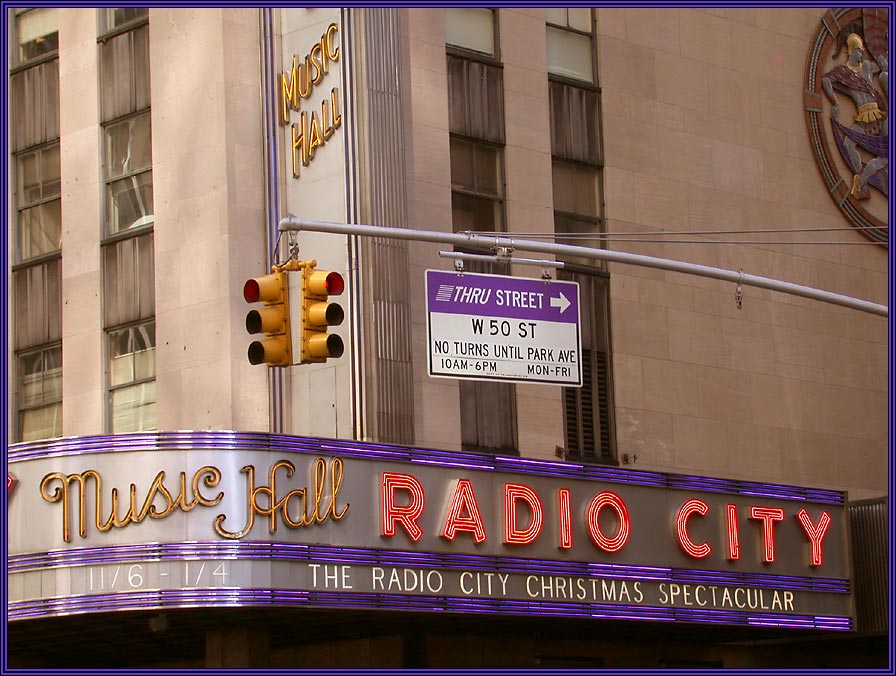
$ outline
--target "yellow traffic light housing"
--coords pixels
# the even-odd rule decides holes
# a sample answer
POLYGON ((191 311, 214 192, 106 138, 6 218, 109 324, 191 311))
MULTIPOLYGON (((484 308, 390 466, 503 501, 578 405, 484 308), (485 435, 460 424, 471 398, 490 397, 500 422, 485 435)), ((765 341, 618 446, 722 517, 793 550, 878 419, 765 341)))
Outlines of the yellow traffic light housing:
POLYGON ((329 358, 340 358, 344 352, 344 344, 341 336, 327 333, 329 326, 339 326, 344 321, 344 310, 339 304, 328 302, 329 296, 342 295, 345 285, 343 277, 337 272, 319 270, 315 269, 316 262, 312 261, 302 268, 302 308, 301 363, 323 363, 329 358))
POLYGON ((263 302, 264 308, 250 310, 246 317, 246 329, 249 334, 266 334, 266 338, 253 341, 248 348, 248 358, 250 363, 254 365, 265 363, 269 366, 292 366, 292 353, 287 276, 287 272, 276 272, 262 277, 250 279, 245 283, 243 291, 244 298, 248 303, 263 302))

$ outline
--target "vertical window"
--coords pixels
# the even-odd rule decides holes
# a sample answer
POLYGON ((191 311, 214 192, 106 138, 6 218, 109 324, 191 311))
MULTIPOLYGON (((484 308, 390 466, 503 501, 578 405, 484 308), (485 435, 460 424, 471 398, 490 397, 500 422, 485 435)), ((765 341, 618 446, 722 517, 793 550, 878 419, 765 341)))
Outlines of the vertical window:
POLYGON ((61 436, 62 432, 62 351, 61 344, 32 351, 25 352, 18 354, 18 388, 20 401, 18 427, 22 442, 61 436))
MULTIPOLYGON (((567 80, 568 72, 549 71, 549 85, 552 172, 555 230, 558 241, 595 247, 600 245, 599 235, 603 229, 603 160, 600 127, 600 91, 593 83, 593 77, 589 76, 586 82, 574 83, 567 80)), ((575 32, 591 26, 591 10, 587 8, 554 8, 546 10, 548 37, 559 26, 563 27, 563 32, 578 36, 575 32)), ((592 259, 580 259, 571 262, 600 266, 592 259)), ((590 64, 593 46, 589 32, 587 41, 590 64)))
POLYGON ((144 8, 107 8, 101 11, 106 33, 100 37, 101 114, 103 130, 105 192, 105 239, 102 246, 103 294, 103 321, 107 339, 108 427, 113 434, 156 429, 156 397, 153 202, 148 10, 144 8))
POLYGON ((500 149, 495 147, 459 138, 452 138, 450 142, 451 173, 452 179, 452 211, 454 232, 472 230, 499 232, 503 230, 503 187, 502 164, 500 160, 500 149))
POLYGON ((148 16, 148 8, 132 7, 116 8, 118 7, 111 7, 105 9, 105 25, 107 30, 111 31, 130 23, 146 19, 148 16))
POLYGON ((494 11, 486 8, 457 7, 445 9, 446 35, 446 44, 490 56, 495 56, 495 30, 494 11))
POLYGON ((112 235, 127 229, 150 225, 153 221, 152 163, 151 140, 148 24, 144 22, 133 29, 101 40, 101 105, 104 134, 106 198, 105 210, 107 234, 112 235))
MULTIPOLYGON (((596 248, 602 245, 600 235, 604 229, 603 206, 603 161, 600 128, 600 91, 596 84, 593 35, 593 17, 591 8, 549 8, 545 9, 549 84, 554 221, 555 237, 561 242, 596 248)), ((562 276, 580 283, 583 387, 563 389, 565 442, 567 458, 581 462, 612 462, 614 457, 610 417, 612 409, 611 404, 607 277, 598 270, 603 265, 590 258, 567 258, 567 271, 581 269, 581 275, 566 271, 562 276)))
MULTIPOLYGON (((599 236, 601 228, 601 203, 600 176, 598 170, 592 167, 554 159, 552 166, 552 174, 555 232, 559 239, 565 243, 596 248, 602 245, 599 236)), ((593 264, 593 259, 568 258, 568 260, 585 264, 593 264)))
MULTIPOLYGON (((463 451, 514 454, 518 453, 516 402, 515 386, 511 383, 464 380, 459 380, 461 431, 462 447, 463 451)), ((493 274, 499 273, 499 266, 506 268, 506 265, 478 261, 464 263, 466 272, 493 274)))
POLYGON ((590 83, 594 82, 593 50, 592 41, 593 29, 592 10, 588 8, 547 8, 545 11, 547 35, 547 55, 548 71, 553 74, 590 83))
POLYGON ((58 50, 58 21, 56 8, 40 8, 36 9, 17 10, 15 17, 15 27, 17 48, 16 57, 17 62, 21 64, 54 53, 58 50))
MULTIPOLYGON (((446 10, 446 28, 451 175, 453 228, 455 232, 470 230, 500 232, 505 230, 503 153, 504 137, 503 75, 500 63, 495 60, 496 48, 495 16, 492 10, 473 8, 452 8, 446 10)), ((460 380, 461 445, 463 450, 517 454, 515 389, 514 384, 460 380)), ((470 266, 471 271, 486 269, 470 266)))
POLYGON ((61 294, 60 290, 61 258, 57 255, 41 261, 17 267, 14 272, 14 308, 17 381, 18 386, 17 395, 18 410, 17 431, 18 439, 23 441, 62 436, 61 294))
POLYGON ((104 320, 108 341, 109 414, 110 432, 117 433, 156 429, 155 408, 156 397, 155 384, 154 257, 153 232, 145 232, 140 235, 106 242, 103 247, 104 320))
POLYGON ((21 153, 16 156, 17 189, 16 194, 17 218, 17 260, 24 261, 61 250, 61 232, 60 166, 59 147, 58 143, 21 153))
POLYGON ((123 433, 156 429, 155 344, 155 325, 154 320, 136 325, 109 331, 109 358, 111 425, 111 433, 123 433))
POLYGON ((110 234, 151 224, 154 220, 153 212, 152 159, 150 132, 150 116, 147 111, 138 115, 105 126, 107 198, 106 210, 110 234))
POLYGON ((61 183, 59 139, 58 11, 54 8, 15 10, 13 66, 10 76, 11 135, 14 173, 15 216, 11 223, 14 257, 12 274, 17 416, 15 438, 23 441, 62 436, 61 257, 61 183))
POLYGON ((611 462, 614 456, 613 452, 610 421, 610 384, 607 311, 608 300, 606 279, 590 275, 565 273, 562 277, 579 282, 581 317, 583 385, 579 388, 563 388, 564 418, 566 458, 580 462, 611 462))

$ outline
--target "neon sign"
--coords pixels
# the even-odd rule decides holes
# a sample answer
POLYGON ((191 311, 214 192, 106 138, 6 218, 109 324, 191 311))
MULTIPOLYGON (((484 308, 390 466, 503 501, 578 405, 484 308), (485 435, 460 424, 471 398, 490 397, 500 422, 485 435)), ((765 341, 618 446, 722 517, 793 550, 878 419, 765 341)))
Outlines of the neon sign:
POLYGON ((315 156, 315 151, 329 140, 342 123, 339 88, 332 87, 328 95, 321 100, 318 110, 300 110, 300 101, 310 98, 316 86, 322 82, 329 71, 330 64, 340 61, 341 52, 337 37, 339 30, 337 24, 331 23, 301 61, 293 54, 290 70, 281 74, 280 83, 281 125, 287 125, 290 121, 290 110, 299 112, 299 122, 291 124, 291 156, 293 177, 299 178, 299 165, 308 166, 315 156))
POLYGON ((9 500, 9 620, 71 612, 95 612, 111 594, 120 610, 196 603, 252 605, 256 603, 507 613, 550 613, 573 617, 606 617, 845 629, 852 627, 845 494, 836 491, 450 451, 244 432, 161 432, 148 434, 71 438, 9 446, 8 457, 19 486, 9 500))

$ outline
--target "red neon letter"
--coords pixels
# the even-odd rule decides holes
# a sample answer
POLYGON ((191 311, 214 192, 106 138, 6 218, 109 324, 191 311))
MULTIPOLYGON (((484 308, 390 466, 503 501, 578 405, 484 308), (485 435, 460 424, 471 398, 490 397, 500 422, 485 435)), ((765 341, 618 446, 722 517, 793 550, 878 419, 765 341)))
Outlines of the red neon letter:
POLYGON ((423 488, 419 481, 411 475, 384 472, 382 476, 382 502, 383 536, 392 536, 396 535, 396 523, 400 522, 411 539, 416 542, 422 537, 423 533, 416 520, 422 515, 424 508, 424 495, 423 488), (410 503, 406 505, 396 505, 396 490, 403 490, 410 493, 410 503))
POLYGON ((805 509, 801 509, 797 514, 797 518, 802 526, 811 544, 811 566, 817 567, 822 565, 822 541, 831 523, 831 516, 825 511, 822 512, 817 525, 813 525, 812 521, 808 513, 805 509))
POLYGON ((570 549, 573 545, 571 521, 570 489, 563 488, 558 491, 559 513, 560 539, 559 548, 564 549, 570 549))
POLYGON ((441 535, 447 539, 453 541, 458 531, 467 531, 473 533, 474 541, 478 544, 486 540, 486 533, 476 499, 470 481, 466 479, 458 479, 446 515, 445 523, 441 535), (464 517, 460 515, 464 509, 468 515, 464 517))
POLYGON ((505 512, 504 527, 504 542, 508 544, 528 544, 534 541, 541 533, 544 521, 542 504, 536 493, 529 486, 507 483, 504 488, 504 508, 505 512), (520 529, 517 522, 517 511, 516 504, 519 499, 528 505, 531 517, 529 525, 524 529, 520 529))
POLYGON ((691 499, 683 503, 679 510, 675 520, 676 532, 679 544, 686 553, 693 558, 704 558, 712 552, 711 547, 708 543, 704 542, 698 545, 693 542, 687 532, 687 520, 691 514, 697 513, 705 517, 709 511, 709 507, 707 503, 698 499, 691 499))
POLYGON ((774 526, 774 521, 784 521, 784 509, 767 507, 751 506, 750 518, 763 521, 762 534, 764 549, 763 561, 766 563, 773 563, 775 559, 774 526))
POLYGON ((737 510, 735 504, 726 504, 727 531, 727 560, 738 560, 740 556, 739 545, 739 536, 737 520, 737 510))
POLYGON ((622 499, 614 493, 608 491, 599 493, 594 497, 589 505, 587 515, 587 525, 592 539, 599 548, 607 552, 615 552, 621 550, 626 543, 630 534, 630 520, 627 508, 622 499), (614 537, 609 538, 601 531, 599 523, 599 514, 601 509, 607 505, 616 512, 618 523, 617 531, 614 537))

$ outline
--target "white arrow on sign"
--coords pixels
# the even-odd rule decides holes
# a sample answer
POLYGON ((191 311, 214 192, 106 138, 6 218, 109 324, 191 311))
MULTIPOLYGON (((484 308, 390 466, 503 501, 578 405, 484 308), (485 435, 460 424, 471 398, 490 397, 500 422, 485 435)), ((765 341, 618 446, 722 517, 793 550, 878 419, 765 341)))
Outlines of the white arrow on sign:
POLYGON ((550 297, 550 303, 551 307, 559 307, 561 315, 571 304, 567 298, 561 291, 558 298, 550 297))

